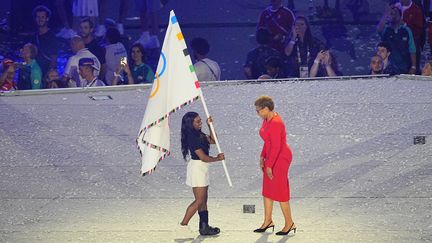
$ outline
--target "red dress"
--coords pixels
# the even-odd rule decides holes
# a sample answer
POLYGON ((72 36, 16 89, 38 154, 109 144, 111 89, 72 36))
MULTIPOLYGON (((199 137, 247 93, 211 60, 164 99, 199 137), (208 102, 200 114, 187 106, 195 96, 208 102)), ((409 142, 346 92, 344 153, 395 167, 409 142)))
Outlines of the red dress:
POLYGON ((286 133, 285 126, 280 116, 277 113, 270 121, 264 120, 259 133, 261 137, 264 141, 264 145, 260 156, 265 158, 264 166, 262 195, 267 198, 271 199, 275 201, 284 202, 289 201, 290 197, 290 193, 288 177, 288 172, 292 159, 292 153, 290 148, 286 142, 286 133), (272 167, 273 178, 271 181, 265 172, 265 167, 272 167))

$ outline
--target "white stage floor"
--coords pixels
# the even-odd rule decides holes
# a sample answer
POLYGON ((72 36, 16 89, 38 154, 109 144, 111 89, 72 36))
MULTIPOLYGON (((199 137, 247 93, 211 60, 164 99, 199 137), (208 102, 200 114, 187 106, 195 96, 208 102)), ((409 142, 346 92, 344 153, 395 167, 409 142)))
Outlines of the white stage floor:
MULTIPOLYGON (((218 84, 203 84, 203 91, 216 128, 234 186, 229 187, 220 163, 212 164, 209 206, 210 224, 222 229, 218 237, 199 237, 197 214, 191 221, 192 232, 182 232, 177 225, 193 197, 191 190, 184 184, 186 164, 181 158, 179 132, 181 117, 187 111, 194 110, 205 116, 199 100, 171 117, 172 156, 161 162, 154 174, 141 178, 139 156, 135 143, 149 91, 148 87, 138 86, 109 88, 99 90, 67 90, 63 93, 24 92, 17 95, 0 95, 0 242, 287 242, 432 242, 432 80, 403 77, 377 78, 295 81, 264 83, 222 82, 218 84), (276 103, 276 108, 286 123, 289 143, 294 153, 290 174, 292 212, 298 229, 296 236, 281 237, 270 233, 258 234, 251 232, 262 223, 261 175, 258 166, 258 158, 262 143, 258 135, 261 120, 256 114, 253 104, 257 97, 264 94, 272 96, 276 103), (243 204, 253 204, 256 208, 256 214, 243 213, 243 204), (90 100, 89 95, 111 95, 111 100, 90 100), (425 136, 427 143, 414 145, 414 136, 425 136)), ((277 231, 284 226, 279 206, 275 203, 274 218, 277 231)))

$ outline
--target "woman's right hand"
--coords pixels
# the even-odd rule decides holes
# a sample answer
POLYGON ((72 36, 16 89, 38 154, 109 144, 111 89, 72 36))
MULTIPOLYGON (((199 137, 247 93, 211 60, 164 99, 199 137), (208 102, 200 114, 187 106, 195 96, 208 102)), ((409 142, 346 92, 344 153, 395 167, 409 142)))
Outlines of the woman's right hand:
POLYGON ((260 162, 259 160, 260 166, 260 168, 263 169, 264 167, 264 158, 262 157, 260 157, 260 162))
POLYGON ((295 26, 293 26, 291 30, 291 41, 294 41, 295 43, 298 34, 295 26))
POLYGON ((126 63, 127 64, 123 65, 123 69, 126 73, 126 74, 130 75, 131 73, 131 71, 129 65, 126 63))
POLYGON ((330 65, 331 63, 331 57, 329 53, 329 51, 324 51, 323 54, 322 60, 322 64, 326 65, 330 65))
POLYGON ((216 158, 217 158, 218 161, 224 160, 225 159, 224 154, 225 153, 219 153, 216 158))

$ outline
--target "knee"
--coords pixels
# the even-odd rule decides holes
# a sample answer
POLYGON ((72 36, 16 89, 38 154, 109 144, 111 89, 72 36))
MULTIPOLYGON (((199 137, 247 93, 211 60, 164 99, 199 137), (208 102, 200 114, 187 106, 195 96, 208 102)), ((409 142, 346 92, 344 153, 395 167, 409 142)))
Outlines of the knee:
POLYGON ((195 202, 199 207, 201 207, 206 204, 207 201, 204 199, 196 199, 195 202))

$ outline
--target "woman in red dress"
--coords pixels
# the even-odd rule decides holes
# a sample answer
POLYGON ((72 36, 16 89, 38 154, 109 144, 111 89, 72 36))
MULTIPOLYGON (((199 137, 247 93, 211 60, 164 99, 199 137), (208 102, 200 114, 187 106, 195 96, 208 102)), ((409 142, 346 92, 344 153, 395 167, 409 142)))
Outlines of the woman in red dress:
POLYGON ((290 148, 286 142, 286 133, 285 126, 279 114, 274 111, 274 102, 269 96, 260 96, 255 102, 256 111, 261 118, 263 118, 263 123, 259 133, 261 137, 264 141, 264 145, 260 157, 260 166, 263 171, 263 182, 262 193, 264 201, 264 221, 260 228, 253 231, 256 232, 264 232, 269 228, 274 229, 274 224, 272 219, 273 201, 279 201, 285 221, 285 224, 282 230, 276 233, 278 235, 286 235, 291 231, 296 231, 296 227, 292 219, 290 206, 289 202, 290 198, 290 193, 288 177, 288 172, 292 157, 292 153, 290 148))

